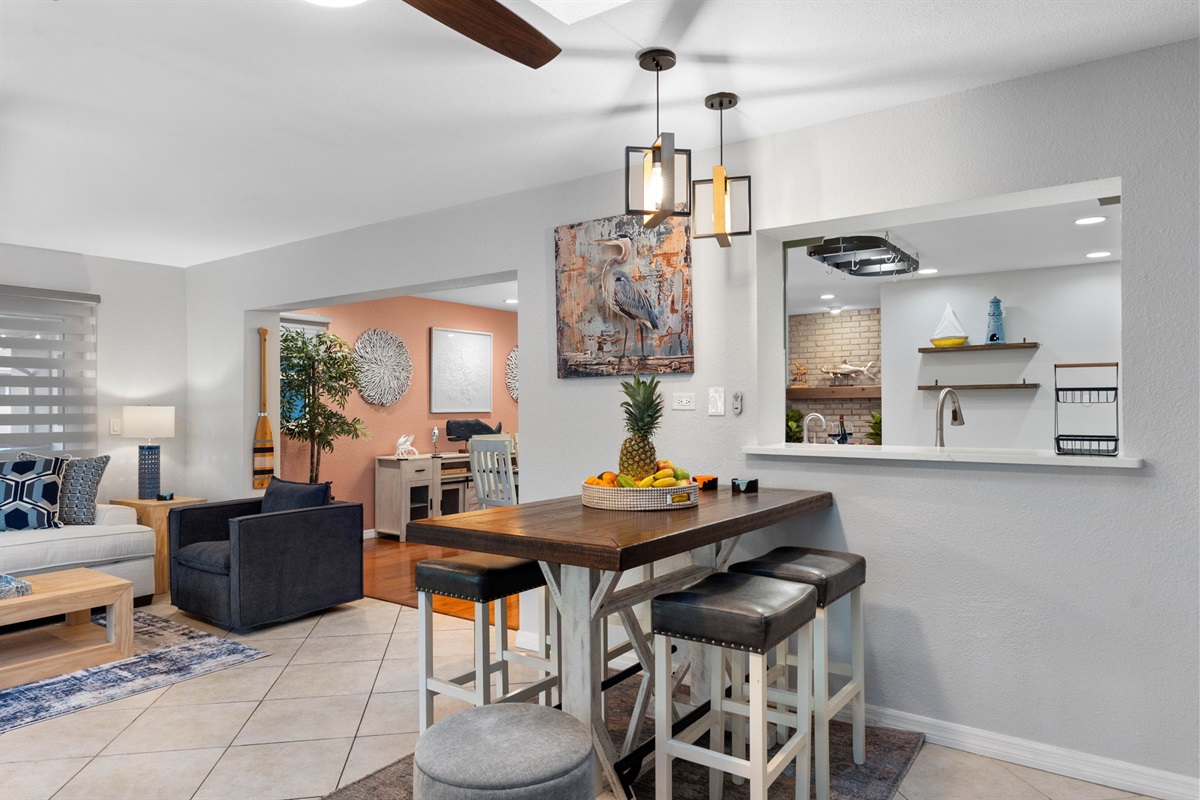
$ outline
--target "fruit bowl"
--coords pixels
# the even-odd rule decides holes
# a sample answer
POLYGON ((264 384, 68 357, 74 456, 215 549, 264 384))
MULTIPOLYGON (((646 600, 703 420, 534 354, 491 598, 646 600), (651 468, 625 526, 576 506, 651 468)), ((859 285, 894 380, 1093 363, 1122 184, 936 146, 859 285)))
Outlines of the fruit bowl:
POLYGON ((652 511, 691 507, 698 505, 699 487, 695 482, 683 486, 636 488, 609 487, 589 485, 585 483, 581 485, 581 496, 583 505, 592 508, 611 510, 642 511, 652 511))

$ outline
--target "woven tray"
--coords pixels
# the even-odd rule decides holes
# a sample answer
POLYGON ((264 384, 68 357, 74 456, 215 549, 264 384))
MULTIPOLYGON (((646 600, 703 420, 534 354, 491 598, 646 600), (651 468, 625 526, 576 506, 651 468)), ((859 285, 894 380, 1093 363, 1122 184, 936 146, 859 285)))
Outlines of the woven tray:
POLYGON ((624 488, 600 487, 586 484, 582 484, 582 502, 584 506, 598 509, 636 511, 652 511, 691 507, 698 505, 699 487, 693 483, 687 486, 636 488, 624 488))

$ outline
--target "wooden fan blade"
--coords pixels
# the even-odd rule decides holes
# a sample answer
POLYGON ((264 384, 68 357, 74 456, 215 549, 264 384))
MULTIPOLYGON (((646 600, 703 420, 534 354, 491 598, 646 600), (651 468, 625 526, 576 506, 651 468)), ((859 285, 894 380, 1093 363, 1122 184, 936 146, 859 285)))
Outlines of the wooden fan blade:
POLYGON ((459 33, 513 60, 535 69, 540 68, 559 54, 561 49, 529 24, 495 0, 405 0, 408 4, 459 33))

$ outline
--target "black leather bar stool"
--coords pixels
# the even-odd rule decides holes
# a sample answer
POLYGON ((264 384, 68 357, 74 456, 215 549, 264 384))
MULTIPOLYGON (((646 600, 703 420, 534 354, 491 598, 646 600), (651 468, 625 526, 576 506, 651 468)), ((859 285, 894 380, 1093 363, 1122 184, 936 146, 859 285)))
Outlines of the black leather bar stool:
MULTIPOLYGON (((657 800, 672 800, 672 760, 678 757, 710 768, 710 800, 720 799, 724 773, 748 779, 751 799, 766 798, 769 785, 795 760, 797 786, 808 787, 811 747, 809 700, 812 622, 816 614, 816 590, 809 586, 750 575, 715 573, 684 590, 662 594, 652 600, 652 629, 655 634, 655 779, 657 800), (706 644, 710 685, 710 710, 678 735, 672 736, 674 713, 672 693, 671 638, 706 644), (794 635, 797 641, 799 672, 796 686, 781 690, 768 688, 767 654, 794 635), (726 653, 749 653, 749 701, 725 696, 726 653), (735 742, 733 755, 724 753, 725 713, 735 714, 749 721, 749 758, 742 758, 746 750, 735 742), (768 761, 768 721, 792 728, 795 732, 768 761), (694 741, 707 731, 709 748, 698 747, 694 741)), ((740 688, 744 672, 735 667, 730 682, 740 688)))
POLYGON ((420 684, 419 726, 422 733, 433 723, 435 694, 446 694, 481 707, 492 703, 523 701, 557 684, 556 654, 540 657, 514 651, 508 646, 507 597, 545 585, 545 580, 537 561, 480 553, 466 553, 455 557, 420 561, 415 568, 415 582, 418 593, 419 678, 420 684), (434 594, 475 602, 474 627, 474 669, 451 678, 433 675, 434 642, 432 598, 434 594), (515 692, 509 692, 509 662, 519 662, 538 669, 544 677, 515 692), (489 604, 495 602, 496 659, 491 658, 489 604), (496 693, 491 692, 492 673, 498 673, 496 693), (465 687, 473 682, 473 690, 465 687))
MULTIPOLYGON (((812 668, 816 795, 818 800, 828 800, 830 772, 828 723, 847 703, 851 704, 854 763, 865 763, 865 713, 863 613, 861 593, 866 577, 866 562, 862 556, 850 553, 799 547, 780 547, 758 558, 729 566, 729 572, 786 580, 814 587, 817 593, 817 609, 813 632, 812 668), (829 636, 827 610, 830 605, 849 594, 851 621, 851 664, 830 664, 828 654, 829 636), (830 698, 829 673, 845 676, 849 681, 830 698)), ((787 664, 795 663, 790 655, 784 655, 787 664)))

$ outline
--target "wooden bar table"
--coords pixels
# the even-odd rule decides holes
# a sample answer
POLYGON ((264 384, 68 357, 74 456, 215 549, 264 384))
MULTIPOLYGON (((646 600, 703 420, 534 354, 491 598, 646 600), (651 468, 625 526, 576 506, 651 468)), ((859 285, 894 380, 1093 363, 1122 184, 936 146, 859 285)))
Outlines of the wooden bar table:
POLYGON ((619 614, 645 673, 621 756, 634 747, 649 696, 653 668, 651 648, 632 608, 660 593, 681 588, 725 567, 740 535, 830 507, 834 501, 830 492, 763 488, 754 494, 734 494, 727 487, 714 492, 701 492, 697 507, 641 512, 592 509, 582 505, 579 495, 409 522, 407 541, 538 560, 560 613, 562 626, 560 691, 564 710, 591 726, 601 770, 616 794, 622 785, 614 767, 619 755, 601 716, 601 681, 605 669, 599 627, 608 614, 619 614), (654 561, 690 553, 691 564, 655 576, 654 561), (627 571, 642 567, 641 575, 618 590, 618 583, 627 571))

